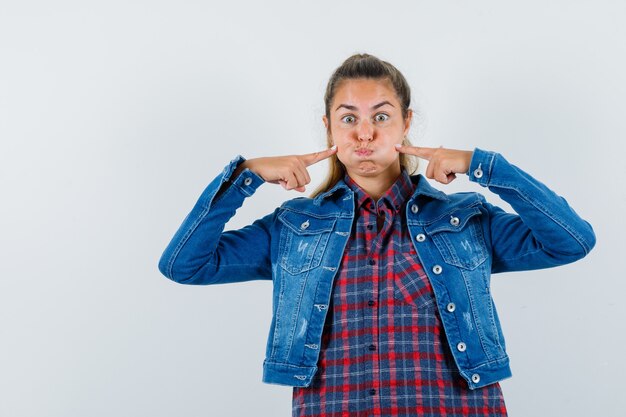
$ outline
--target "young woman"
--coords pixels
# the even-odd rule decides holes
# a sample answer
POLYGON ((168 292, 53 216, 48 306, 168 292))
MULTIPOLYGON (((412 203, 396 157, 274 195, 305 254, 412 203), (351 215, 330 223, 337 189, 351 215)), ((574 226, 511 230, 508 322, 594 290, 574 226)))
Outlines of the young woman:
POLYGON ((504 416, 507 412, 498 381, 511 376, 505 341, 490 290, 491 273, 555 267, 581 259, 596 245, 591 225, 576 214, 567 201, 496 152, 476 148, 472 150, 414 147, 407 138, 412 117, 409 86, 400 72, 390 64, 366 53, 349 57, 332 75, 325 94, 325 122, 328 149, 316 153, 246 159, 238 154, 206 188, 163 253, 158 267, 166 277, 183 284, 204 285, 265 279, 273 281, 273 313, 263 368, 263 382, 293 386, 293 416, 504 416), (299 197, 286 201, 271 213, 238 230, 223 231, 225 224, 262 183, 269 182, 302 192, 311 181, 306 167, 325 159, 329 161, 329 173, 321 185, 310 197, 299 197), (517 213, 509 213, 489 203, 482 194, 473 192, 445 193, 431 186, 427 178, 447 185, 461 174, 502 197, 517 213), (416 157, 429 161, 424 175, 415 174, 416 157))

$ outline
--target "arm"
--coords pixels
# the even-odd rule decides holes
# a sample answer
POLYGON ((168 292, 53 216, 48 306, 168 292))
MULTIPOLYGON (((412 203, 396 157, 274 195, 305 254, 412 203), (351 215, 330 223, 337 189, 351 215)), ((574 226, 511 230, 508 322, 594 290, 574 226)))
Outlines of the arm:
POLYGON ((548 187, 505 159, 501 154, 475 148, 467 173, 471 182, 475 182, 497 194, 513 208, 517 214, 507 213, 502 209, 489 203, 483 198, 483 205, 490 213, 490 236, 492 244, 492 273, 548 268, 573 262, 586 256, 595 245, 596 239, 592 226, 572 209, 564 198, 558 195, 548 187))
POLYGON ((203 285, 246 281, 256 279, 272 279, 270 255, 270 228, 279 209, 238 230, 223 231, 225 224, 231 219, 246 197, 250 197, 265 180, 244 166, 245 158, 239 155, 224 168, 223 172, 212 180, 202 193, 189 214, 185 218, 161 256, 158 265, 160 272, 169 279, 182 284, 203 285))

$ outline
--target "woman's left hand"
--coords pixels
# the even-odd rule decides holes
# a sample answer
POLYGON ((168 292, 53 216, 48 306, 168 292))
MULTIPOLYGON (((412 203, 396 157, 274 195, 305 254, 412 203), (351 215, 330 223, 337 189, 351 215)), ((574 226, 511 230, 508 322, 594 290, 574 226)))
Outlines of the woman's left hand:
POLYGON ((473 151, 451 149, 447 149, 442 147, 437 148, 410 146, 396 146, 398 152, 414 155, 429 161, 425 174, 426 178, 434 179, 439 182, 444 184, 448 184, 456 178, 456 173, 467 173, 472 159, 473 151))

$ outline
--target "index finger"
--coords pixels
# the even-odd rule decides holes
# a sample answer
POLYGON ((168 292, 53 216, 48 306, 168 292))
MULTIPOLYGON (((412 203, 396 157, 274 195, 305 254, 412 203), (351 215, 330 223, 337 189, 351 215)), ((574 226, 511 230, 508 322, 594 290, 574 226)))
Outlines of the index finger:
POLYGON ((409 154, 417 156, 421 158, 429 160, 433 154, 438 148, 425 147, 409 146, 400 146, 396 148, 400 152, 409 154))
POLYGON ((321 151, 311 153, 302 155, 302 157, 306 166, 309 166, 329 157, 335 153, 336 153, 336 145, 321 151))

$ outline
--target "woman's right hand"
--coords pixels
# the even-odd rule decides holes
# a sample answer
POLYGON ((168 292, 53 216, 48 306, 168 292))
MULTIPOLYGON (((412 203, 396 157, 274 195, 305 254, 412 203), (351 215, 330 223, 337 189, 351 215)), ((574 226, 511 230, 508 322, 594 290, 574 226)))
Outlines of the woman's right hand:
POLYGON ((305 192, 305 185, 311 182, 307 167, 327 158, 336 153, 336 145, 325 150, 306 154, 269 157, 263 157, 248 159, 242 162, 233 176, 235 178, 238 171, 247 168, 254 172, 268 182, 276 184, 280 184, 287 190, 294 189, 301 192, 305 192))

